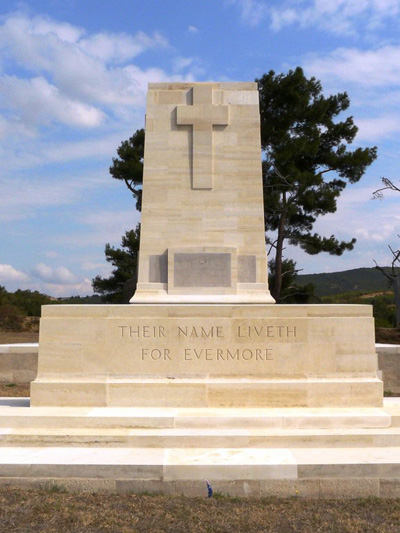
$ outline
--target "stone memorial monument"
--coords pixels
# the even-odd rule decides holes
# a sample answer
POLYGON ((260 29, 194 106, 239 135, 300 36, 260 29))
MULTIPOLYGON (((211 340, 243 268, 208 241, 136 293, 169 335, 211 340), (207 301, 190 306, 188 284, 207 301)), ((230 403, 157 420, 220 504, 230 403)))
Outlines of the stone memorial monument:
POLYGON ((154 83, 149 85, 146 120, 142 214, 138 288, 129 306, 44 306, 41 320, 38 379, 31 386, 31 406, 229 407, 377 406, 382 404, 382 382, 378 379, 371 308, 362 306, 274 305, 268 289, 264 224, 258 91, 255 83, 154 83))
POLYGON ((378 377, 371 306, 351 305, 276 305, 269 293, 264 228, 258 91, 255 83, 153 83, 149 85, 147 105, 141 234, 138 285, 130 305, 60 305, 43 307, 40 329, 38 378, 31 384, 30 407, 0 406, 0 482, 41 483, 51 480, 65 486, 97 490, 138 491, 145 490, 202 495, 208 478, 216 490, 242 495, 366 496, 388 496, 400 487, 400 405, 383 406, 382 383, 378 377))

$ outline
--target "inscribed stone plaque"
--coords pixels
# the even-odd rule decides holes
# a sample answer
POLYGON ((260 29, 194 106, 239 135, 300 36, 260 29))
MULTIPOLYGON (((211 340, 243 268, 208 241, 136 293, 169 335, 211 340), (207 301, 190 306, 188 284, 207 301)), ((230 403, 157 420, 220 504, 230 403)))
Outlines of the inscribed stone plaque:
POLYGON ((175 287, 231 287, 231 254, 227 253, 174 253, 174 283, 175 287))

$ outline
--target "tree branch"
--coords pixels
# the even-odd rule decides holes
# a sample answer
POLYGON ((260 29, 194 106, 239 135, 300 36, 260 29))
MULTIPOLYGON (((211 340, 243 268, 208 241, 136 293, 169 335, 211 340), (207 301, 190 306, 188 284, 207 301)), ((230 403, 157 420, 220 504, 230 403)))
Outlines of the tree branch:
POLYGON ((334 171, 336 169, 331 168, 327 168, 329 169, 326 169, 322 171, 318 171, 319 174, 324 174, 328 172, 334 171))
POLYGON ((396 186, 390 179, 383 177, 381 179, 384 186, 380 188, 373 192, 373 199, 382 199, 383 197, 383 193, 382 191, 388 190, 392 190, 398 192, 400 192, 400 187, 396 186))
POLYGON ((268 250, 267 254, 268 256, 274 247, 276 249, 277 238, 273 241, 271 241, 267 236, 266 239, 266 244, 270 245, 269 249, 268 250))
MULTIPOLYGON (((303 270, 304 269, 296 269, 292 270, 286 271, 282 273, 282 278, 286 275, 292 274, 290 275, 295 275, 299 272, 303 270)), ((290 288, 295 288, 293 287, 287 287, 290 288)))
POLYGON ((129 190, 137 197, 138 195, 138 190, 132 187, 131 182, 126 178, 124 178, 124 181, 129 190))
POLYGON ((373 259, 374 262, 376 266, 374 267, 377 269, 388 279, 392 282, 393 282, 393 276, 387 273, 383 268, 379 266, 375 260, 373 259))

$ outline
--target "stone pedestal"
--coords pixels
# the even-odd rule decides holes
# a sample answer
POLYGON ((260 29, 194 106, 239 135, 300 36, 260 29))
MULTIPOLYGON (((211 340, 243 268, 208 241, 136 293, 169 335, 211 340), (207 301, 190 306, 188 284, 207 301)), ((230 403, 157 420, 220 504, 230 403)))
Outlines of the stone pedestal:
POLYGON ((166 407, 290 407, 380 406, 382 402, 382 383, 377 377, 377 359, 375 351, 373 321, 370 306, 278 305, 159 305, 108 306, 44 306, 41 320, 38 376, 31 388, 31 406, 166 407))

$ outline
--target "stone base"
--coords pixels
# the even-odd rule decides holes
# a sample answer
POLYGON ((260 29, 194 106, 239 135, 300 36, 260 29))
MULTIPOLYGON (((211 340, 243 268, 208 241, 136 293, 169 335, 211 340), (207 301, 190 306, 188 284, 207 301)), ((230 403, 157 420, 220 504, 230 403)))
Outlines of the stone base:
POLYGON ((35 406, 66 405, 73 407, 85 406, 90 407, 129 407, 134 405, 138 407, 207 407, 211 408, 230 407, 343 407, 356 406, 372 407, 382 405, 383 385, 379 378, 303 379, 284 380, 272 379, 215 379, 208 378, 200 379, 161 378, 157 379, 141 378, 82 381, 77 377, 73 380, 38 379, 31 384, 31 392, 35 406))
POLYGON ((274 304, 275 302, 267 287, 264 291, 240 291, 234 294, 199 294, 195 295, 191 294, 175 294, 171 293, 166 290, 144 290, 146 289, 137 290, 129 302, 132 304, 196 304, 239 304, 243 305, 250 304, 274 304))
POLYGON ((385 399, 383 408, 291 409, 217 409, 49 408, 29 407, 29 399, 0 399, 0 487, 41 488, 64 487, 68 490, 128 492, 152 492, 206 497, 207 492, 205 480, 209 480, 214 490, 231 496, 254 497, 264 496, 322 498, 400 497, 400 400, 396 398, 385 399))
POLYGON ((38 378, 31 384, 31 402, 33 406, 167 407, 294 407, 345 406, 368 407, 382 405, 382 383, 377 377, 377 358, 375 350, 372 311, 370 306, 342 305, 195 305, 137 305, 64 306, 43 306, 40 330, 38 378))

